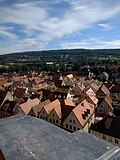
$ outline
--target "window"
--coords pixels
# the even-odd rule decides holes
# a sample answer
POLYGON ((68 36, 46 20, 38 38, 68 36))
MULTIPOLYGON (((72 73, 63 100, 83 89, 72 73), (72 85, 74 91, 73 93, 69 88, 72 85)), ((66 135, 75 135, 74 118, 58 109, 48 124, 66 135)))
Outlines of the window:
POLYGON ((85 121, 86 119, 86 118, 85 114, 82 114, 82 117, 85 121))
POLYGON ((56 120, 56 124, 58 124, 58 120, 56 120))
POLYGON ((72 120, 70 119, 71 124, 72 122, 72 120))
POLYGON ((61 95, 58 95, 58 98, 61 98, 61 95))
POLYGON ((103 134, 103 139, 106 140, 106 136, 104 135, 103 134))
POLYGON ((53 119, 53 123, 55 123, 55 119, 53 119))
POLYGON ((75 124, 75 120, 73 120, 74 125, 75 124))
POLYGON ((53 114, 53 118, 55 116, 54 112, 53 114))
POLYGON ((72 129, 72 125, 70 125, 70 129, 72 129))
POLYGON ((52 122, 51 118, 50 121, 51 122, 52 122))
POLYGON ((115 143, 118 144, 118 140, 116 139, 115 138, 115 143))
POLYGON ((80 130, 80 128, 77 128, 77 130, 80 130))
POLYGON ((100 136, 100 133, 98 133, 98 136, 100 136))
POLYGON ((66 124, 66 128, 68 128, 68 124, 66 124))
POLYGON ((112 142, 112 137, 109 137, 108 140, 110 142, 112 142))
POLYGON ((76 131, 76 127, 74 127, 75 132, 76 131))

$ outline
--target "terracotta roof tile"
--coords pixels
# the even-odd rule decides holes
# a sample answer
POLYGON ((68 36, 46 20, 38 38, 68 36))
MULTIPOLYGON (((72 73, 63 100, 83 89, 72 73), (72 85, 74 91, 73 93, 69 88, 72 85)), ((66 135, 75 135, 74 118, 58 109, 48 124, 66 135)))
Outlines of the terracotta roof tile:
POLYGON ((62 113, 61 115, 61 105, 60 104, 56 106, 52 109, 55 110, 56 113, 61 120, 62 113))
POLYGON ((68 76, 67 74, 67 78, 72 79, 73 78, 73 74, 69 74, 68 76))
POLYGON ((108 95, 107 97, 106 95, 105 100, 109 106, 113 109, 112 105, 112 101, 110 97, 108 95))
POLYGON ((28 101, 20 105, 21 109, 23 110, 26 115, 30 112, 31 108, 39 104, 40 102, 36 97, 35 99, 28 101))
POLYGON ((49 98, 48 100, 43 101, 45 102, 40 103, 37 105, 32 107, 33 110, 37 117, 38 114, 44 106, 50 103, 50 102, 49 98))
POLYGON ((0 86, 0 90, 3 91, 4 91, 4 87, 2 86, 0 86))
POLYGON ((94 82, 91 84, 90 83, 91 88, 92 86, 94 90, 97 91, 98 90, 100 86, 98 85, 94 82))
POLYGON ((75 106, 75 105, 72 100, 71 98, 66 98, 64 101, 65 105, 70 106, 75 106))
POLYGON ((0 77, 0 85, 4 85, 2 84, 7 83, 7 79, 2 78, 2 80, 0 77))
POLYGON ((104 84, 101 86, 101 90, 107 95, 109 95, 110 94, 109 89, 108 90, 104 84))
POLYGON ((3 84, 3 87, 8 87, 14 84, 13 83, 13 82, 7 82, 3 84))
POLYGON ((73 109, 73 112, 82 126, 84 126, 87 121, 92 113, 93 113, 93 110, 90 105, 85 99, 84 101, 83 101, 77 106, 73 109))
POLYGON ((55 108, 55 107, 60 105, 60 101, 57 99, 48 104, 44 106, 44 108, 48 114, 50 113, 53 108, 55 108))

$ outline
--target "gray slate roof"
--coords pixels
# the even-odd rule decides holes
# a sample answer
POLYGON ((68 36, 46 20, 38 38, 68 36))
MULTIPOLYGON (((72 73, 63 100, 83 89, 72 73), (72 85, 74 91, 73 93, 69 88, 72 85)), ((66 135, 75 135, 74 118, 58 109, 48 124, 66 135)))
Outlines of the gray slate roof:
POLYGON ((1 119, 0 122, 0 147, 6 159, 7 160, 95 160, 99 158, 101 158, 98 160, 102 160, 105 159, 106 155, 109 156, 117 157, 116 159, 118 160, 119 158, 118 154, 120 154, 120 151, 118 147, 114 147, 112 144, 106 143, 106 142, 86 133, 82 131, 78 131, 74 133, 70 133, 51 124, 43 120, 39 119, 29 116, 13 116, 13 117, 1 119))

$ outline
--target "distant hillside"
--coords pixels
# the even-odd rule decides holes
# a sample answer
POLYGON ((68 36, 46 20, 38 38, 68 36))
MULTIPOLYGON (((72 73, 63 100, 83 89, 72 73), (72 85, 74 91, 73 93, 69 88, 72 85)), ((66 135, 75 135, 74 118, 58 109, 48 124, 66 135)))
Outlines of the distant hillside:
POLYGON ((93 50, 87 49, 67 49, 63 50, 56 50, 40 51, 31 51, 25 52, 13 53, 4 55, 0 55, 0 60, 7 62, 18 61, 40 61, 38 60, 47 61, 59 61, 61 59, 71 60, 78 59, 82 59, 88 57, 95 57, 102 56, 106 57, 111 56, 115 56, 120 57, 120 49, 91 49, 93 50))

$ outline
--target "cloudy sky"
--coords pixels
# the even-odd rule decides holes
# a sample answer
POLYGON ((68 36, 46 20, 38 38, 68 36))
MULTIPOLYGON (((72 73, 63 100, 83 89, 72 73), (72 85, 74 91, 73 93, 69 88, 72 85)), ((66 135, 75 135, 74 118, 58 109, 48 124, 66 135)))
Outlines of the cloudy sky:
POLYGON ((4 54, 14 52, 34 50, 40 50, 74 48, 120 48, 120 0, 0 0, 0 54, 4 54))

